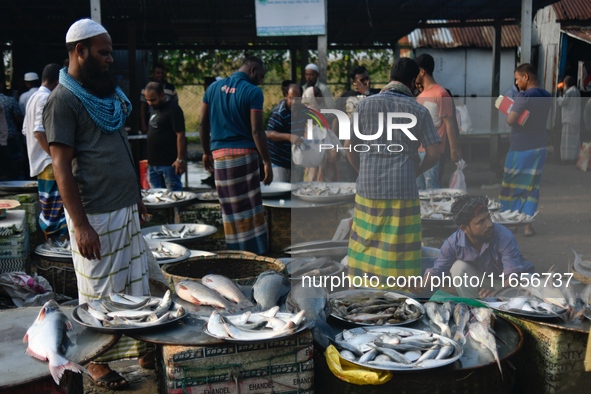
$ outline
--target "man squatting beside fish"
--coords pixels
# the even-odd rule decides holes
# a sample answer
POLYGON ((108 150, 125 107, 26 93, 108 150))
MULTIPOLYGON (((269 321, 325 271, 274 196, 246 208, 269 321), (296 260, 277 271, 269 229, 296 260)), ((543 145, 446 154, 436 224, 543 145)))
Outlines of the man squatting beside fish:
MULTIPOLYGON (((69 66, 60 70, 59 83, 49 97, 43 115, 43 120, 50 149, 56 181, 65 206, 67 224, 70 234, 73 263, 76 273, 80 304, 118 292, 139 296, 149 295, 148 264, 144 241, 140 229, 139 213, 147 213, 142 201, 124 124, 132 105, 117 84, 115 77, 109 69, 113 62, 111 37, 101 25, 89 19, 82 19, 72 25, 66 35, 66 45, 69 55, 69 66)), ((109 351, 90 364, 88 369, 95 384, 113 389, 119 389, 129 384, 124 378, 109 368, 107 362, 122 359, 139 357, 146 352, 146 344, 124 336, 109 351)))
POLYGON ((433 267, 426 270, 422 283, 425 287, 429 285, 433 288, 432 280, 446 274, 451 274, 452 283, 459 283, 453 281, 453 277, 470 278, 490 278, 490 273, 495 280, 483 281, 480 286, 472 286, 469 280, 461 280, 462 286, 456 286, 459 296, 469 298, 486 298, 501 288, 501 276, 534 272, 534 266, 524 258, 518 247, 517 242, 512 232, 502 225, 491 222, 488 206, 488 199, 483 196, 475 196, 465 195, 457 198, 454 202, 451 209, 455 222, 460 227, 443 244, 438 257, 433 267))

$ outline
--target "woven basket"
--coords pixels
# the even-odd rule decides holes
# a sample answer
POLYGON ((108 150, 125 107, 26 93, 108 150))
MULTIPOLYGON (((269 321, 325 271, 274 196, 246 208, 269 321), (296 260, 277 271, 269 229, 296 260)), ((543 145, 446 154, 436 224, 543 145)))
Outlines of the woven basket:
POLYGON ((162 271, 172 289, 176 283, 185 280, 189 280, 200 281, 202 277, 208 274, 217 274, 225 276, 233 280, 238 284, 243 285, 252 285, 260 274, 268 270, 274 270, 280 272, 285 272, 285 265, 279 260, 273 258, 261 256, 250 253, 244 253, 228 251, 225 253, 219 253, 215 256, 198 256, 181 262, 163 265, 162 271))
POLYGON ((569 270, 573 275, 573 279, 574 279, 585 284, 591 284, 591 278, 582 274, 578 273, 575 269, 573 264, 569 264, 569 270))
POLYGON ((66 261, 49 260, 43 257, 38 256, 37 271, 38 274, 48 280, 52 287, 54 292, 74 298, 78 298, 77 280, 72 260, 66 261))

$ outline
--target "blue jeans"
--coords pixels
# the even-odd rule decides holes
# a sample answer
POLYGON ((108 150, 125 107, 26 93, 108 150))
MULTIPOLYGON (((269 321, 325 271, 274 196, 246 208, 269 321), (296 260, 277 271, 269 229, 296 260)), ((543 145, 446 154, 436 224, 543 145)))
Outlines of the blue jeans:
POLYGON ((175 173, 175 168, 171 166, 148 166, 150 188, 165 188, 169 191, 182 191, 182 187, 181 176, 175 173))
MULTIPOLYGON (((436 189, 440 188, 439 177, 439 160, 434 166, 417 177, 416 180, 417 187, 419 190, 432 189, 436 189)), ((422 161, 425 156, 425 152, 419 152, 419 156, 422 161)))

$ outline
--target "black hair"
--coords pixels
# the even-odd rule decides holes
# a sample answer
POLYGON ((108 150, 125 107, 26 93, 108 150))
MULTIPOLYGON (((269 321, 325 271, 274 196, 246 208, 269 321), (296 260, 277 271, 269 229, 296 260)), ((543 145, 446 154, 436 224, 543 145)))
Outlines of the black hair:
POLYGON ((356 67, 350 71, 349 76, 351 80, 354 80, 356 75, 362 74, 364 73, 368 73, 367 69, 363 66, 358 66, 356 67))
POLYGON ((402 58, 393 64, 390 73, 390 80, 400 82, 410 87, 420 70, 415 60, 408 58, 402 58))
POLYGON ((295 82, 291 80, 284 80, 281 85, 281 89, 284 97, 286 96, 290 85, 295 84, 295 82))
POLYGON ((517 67, 515 71, 521 74, 528 74, 530 78, 530 79, 537 80, 537 72, 535 68, 532 64, 528 63, 523 63, 517 67))
POLYGON ((45 66, 45 67, 42 74, 42 82, 45 83, 54 83, 58 81, 59 79, 59 72, 61 68, 60 64, 53 63, 45 66))
POLYGON ((435 66, 434 58, 430 55, 425 53, 418 56, 415 60, 420 68, 424 70, 429 76, 433 76, 433 74, 435 66))
POLYGON ((146 85, 145 90, 146 91, 157 91, 155 92, 159 95, 163 95, 164 93, 164 89, 162 84, 158 82, 150 82, 146 85))

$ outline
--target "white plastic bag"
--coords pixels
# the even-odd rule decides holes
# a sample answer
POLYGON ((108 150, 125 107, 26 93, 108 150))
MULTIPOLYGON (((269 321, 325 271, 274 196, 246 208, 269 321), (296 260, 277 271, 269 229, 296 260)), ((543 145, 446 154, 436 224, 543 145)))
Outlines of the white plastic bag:
POLYGON ((583 171, 584 172, 586 172, 589 166, 589 162, 591 157, 591 142, 588 143, 584 142, 581 147, 577 163, 577 168, 583 171))
POLYGON ((472 122, 466 105, 457 105, 456 107, 457 121, 460 133, 463 134, 467 133, 473 130, 472 122))
POLYGON ((327 151, 326 149, 320 149, 321 144, 328 144, 332 143, 325 129, 322 129, 315 125, 312 130, 313 134, 312 135, 313 139, 304 138, 302 143, 298 145, 292 144, 292 159, 295 164, 307 168, 319 166, 324 158, 327 151))
POLYGON ((466 166, 466 162, 462 159, 455 163, 456 169, 453 174, 451 178, 449 187, 453 189, 459 189, 467 192, 467 187, 463 170, 466 166))

